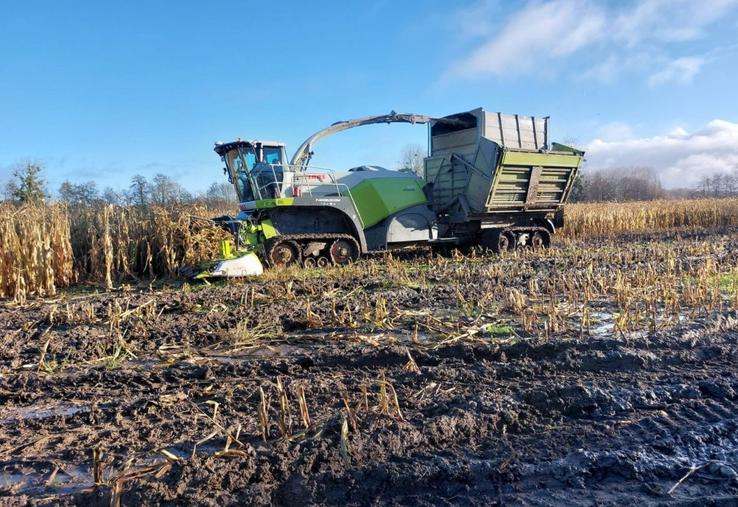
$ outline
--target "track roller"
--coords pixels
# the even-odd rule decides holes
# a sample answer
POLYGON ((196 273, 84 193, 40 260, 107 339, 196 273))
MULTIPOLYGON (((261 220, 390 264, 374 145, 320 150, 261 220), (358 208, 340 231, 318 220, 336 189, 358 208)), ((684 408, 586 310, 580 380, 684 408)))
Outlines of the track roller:
POLYGON ((316 262, 318 268, 325 268, 331 265, 331 260, 324 256, 320 256, 317 260, 317 264, 316 262))
POLYGON ((329 251, 330 257, 333 263, 337 265, 345 265, 357 260, 359 256, 359 247, 356 241, 352 238, 337 238, 331 245, 329 251))
POLYGON ((281 239, 278 237, 268 243, 265 252, 266 259, 272 267, 285 267, 301 263, 301 250, 298 244, 294 241, 281 239))
POLYGON ((318 233, 314 234, 293 234, 281 235, 272 238, 265 243, 264 255, 269 265, 276 268, 292 265, 299 265, 309 268, 319 267, 323 268, 334 264, 339 265, 344 265, 355 261, 360 257, 361 251, 358 241, 351 235, 338 233, 318 233))

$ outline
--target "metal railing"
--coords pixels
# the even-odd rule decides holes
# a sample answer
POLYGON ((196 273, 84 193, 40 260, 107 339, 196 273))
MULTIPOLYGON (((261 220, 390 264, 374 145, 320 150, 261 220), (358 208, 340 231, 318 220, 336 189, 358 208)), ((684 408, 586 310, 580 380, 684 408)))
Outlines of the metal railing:
POLYGON ((253 174, 253 169, 248 175, 252 188, 256 189, 255 195, 256 199, 270 199, 284 196, 284 187, 287 183, 284 177, 285 173, 291 172, 293 176, 291 185, 294 196, 300 195, 333 197, 347 197, 351 202, 357 217, 363 227, 364 223, 350 189, 347 185, 338 181, 333 170, 311 166, 303 169, 302 166, 291 166, 283 164, 260 164, 259 169, 267 166, 271 169, 272 180, 261 186, 256 185, 257 176, 253 174), (316 191, 317 187, 329 187, 324 191, 316 191), (282 180, 278 176, 278 172, 281 168, 282 180), (328 181, 323 181, 322 177, 327 177, 328 181), (317 183, 315 177, 320 177, 317 183))

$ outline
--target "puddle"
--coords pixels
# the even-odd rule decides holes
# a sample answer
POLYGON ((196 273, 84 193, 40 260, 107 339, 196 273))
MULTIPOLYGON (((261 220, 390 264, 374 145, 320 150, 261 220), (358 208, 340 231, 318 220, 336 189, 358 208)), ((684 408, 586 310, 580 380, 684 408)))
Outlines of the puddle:
POLYGON ((27 487, 34 479, 40 477, 35 474, 31 475, 18 474, 14 473, 0 473, 0 490, 7 489, 22 489, 27 487))
POLYGON ((90 470, 85 467, 70 465, 60 468, 52 479, 52 473, 43 473, 33 472, 29 473, 5 472, 0 472, 0 491, 11 491, 16 494, 20 493, 37 494, 44 492, 67 495, 76 493, 94 487, 90 470))
POLYGON ((89 404, 60 403, 56 405, 35 405, 20 407, 7 408, 0 412, 0 424, 12 424, 22 420, 37 420, 61 416, 70 416, 82 411, 89 409, 89 404))
POLYGON ((245 361, 256 359, 284 357, 293 356, 297 353, 303 351, 307 348, 315 348, 309 347, 286 344, 282 344, 268 345, 264 344, 252 349, 247 352, 243 352, 231 354, 212 354, 204 355, 203 358, 220 363, 227 364, 239 364, 245 361))
MULTIPOLYGON (((614 329, 616 317, 615 313, 607 311, 592 311, 588 314, 590 318, 589 335, 599 337, 615 334, 618 331, 614 329)), ((691 319, 687 313, 679 315, 677 320, 672 315, 669 320, 664 320, 663 316, 659 316, 657 321, 659 331, 666 324, 670 326, 681 324, 691 319)))
POLYGON ((600 311, 596 311, 589 314, 590 319, 589 334, 593 336, 601 336, 613 333, 614 322, 614 317, 612 312, 600 311))

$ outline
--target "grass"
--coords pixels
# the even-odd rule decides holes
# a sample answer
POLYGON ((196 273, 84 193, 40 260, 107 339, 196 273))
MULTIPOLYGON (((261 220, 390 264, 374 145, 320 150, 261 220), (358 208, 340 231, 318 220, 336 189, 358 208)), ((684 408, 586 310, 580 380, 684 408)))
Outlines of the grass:
POLYGON ((738 291, 738 269, 730 273, 725 273, 718 275, 718 282, 721 290, 728 293, 732 293, 738 291))
POLYGON ((235 345, 244 346, 253 345, 278 336, 278 331, 272 323, 264 322, 253 322, 249 320, 243 320, 238 322, 235 328, 230 334, 230 338, 235 345))
POLYGON ((482 325, 481 329, 484 333, 488 334, 494 337, 507 337, 515 335, 515 331, 510 325, 490 324, 482 325))

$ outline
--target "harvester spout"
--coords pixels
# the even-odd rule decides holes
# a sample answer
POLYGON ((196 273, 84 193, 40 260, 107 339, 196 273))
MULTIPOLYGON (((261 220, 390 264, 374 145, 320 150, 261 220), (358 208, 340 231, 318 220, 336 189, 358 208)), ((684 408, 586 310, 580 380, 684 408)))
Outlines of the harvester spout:
POLYGON ((308 165, 313 153, 312 148, 318 141, 326 137, 345 130, 366 125, 382 123, 399 123, 426 124, 431 122, 434 118, 424 115, 401 113, 397 113, 392 110, 389 114, 376 116, 370 116, 352 120, 340 121, 315 133, 305 140, 299 147, 292 158, 290 164, 296 171, 303 172, 308 165))

